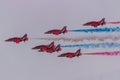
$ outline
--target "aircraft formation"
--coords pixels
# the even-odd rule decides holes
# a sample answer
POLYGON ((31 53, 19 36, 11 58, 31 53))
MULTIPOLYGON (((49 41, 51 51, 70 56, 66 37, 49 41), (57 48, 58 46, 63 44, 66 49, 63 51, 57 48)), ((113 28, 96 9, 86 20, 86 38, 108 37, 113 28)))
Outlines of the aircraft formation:
MULTIPOLYGON (((46 44, 38 45, 32 48, 32 50, 37 50, 39 52, 45 52, 51 54, 55 52, 58 52, 62 50, 61 46, 59 45, 61 44, 55 45, 55 42, 54 41, 48 44, 46 44)), ((99 21, 91 21, 84 24, 82 25, 85 26, 89 26, 97 28, 98 26, 102 26, 108 23, 114 23, 112 24, 116 23, 114 24, 119 23, 120 23, 120 22, 107 22, 106 23, 105 18, 103 18, 99 21)), ((82 49, 79 49, 75 52, 69 52, 63 53, 57 56, 58 57, 62 57, 71 58, 78 57, 82 55, 81 50, 82 49)), ((28 34, 25 34, 21 37, 14 37, 4 40, 7 42, 14 42, 18 44, 21 42, 25 42, 29 40, 28 36, 26 35, 28 34)), ((44 32, 44 34, 50 34, 57 35, 64 34, 68 32, 67 27, 68 26, 65 26, 61 29, 55 29, 44 32)))

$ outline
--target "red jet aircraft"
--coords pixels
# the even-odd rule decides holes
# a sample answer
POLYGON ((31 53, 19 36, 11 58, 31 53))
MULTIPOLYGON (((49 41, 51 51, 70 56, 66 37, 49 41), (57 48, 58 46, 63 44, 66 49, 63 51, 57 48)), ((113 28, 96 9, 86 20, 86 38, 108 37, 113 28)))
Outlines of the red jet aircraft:
POLYGON ((28 41, 28 38, 26 33, 23 37, 16 37, 10 38, 4 41, 8 42, 12 42, 19 43, 23 41, 26 42, 24 41, 28 41))
MULTIPOLYGON (((57 52, 61 51, 60 44, 59 44, 54 48, 47 47, 46 52, 51 53, 55 52, 56 50, 57 52)), ((42 52, 40 48, 39 52, 42 52)))
POLYGON ((60 55, 57 56, 59 57, 63 57, 72 58, 77 56, 77 57, 81 56, 81 53, 79 48, 76 52, 70 52, 64 53, 60 55))
POLYGON ((41 52, 45 52, 45 51, 49 53, 52 53, 56 51, 58 52, 61 51, 60 44, 56 46, 55 47, 54 42, 52 42, 48 45, 40 45, 33 48, 31 49, 40 49, 37 51, 41 52))
POLYGON ((58 35, 62 33, 65 34, 67 32, 67 28, 66 30, 67 26, 64 26, 61 30, 59 29, 55 29, 45 32, 45 34, 51 34, 58 35))
POLYGON ((55 48, 54 42, 55 41, 52 42, 48 45, 41 45, 31 48, 34 49, 42 49, 40 50, 45 51, 47 47, 53 48, 54 46, 55 48))
POLYGON ((102 18, 102 20, 98 21, 93 21, 83 24, 83 26, 90 26, 97 27, 101 25, 102 25, 102 26, 106 24, 105 19, 106 18, 102 18))

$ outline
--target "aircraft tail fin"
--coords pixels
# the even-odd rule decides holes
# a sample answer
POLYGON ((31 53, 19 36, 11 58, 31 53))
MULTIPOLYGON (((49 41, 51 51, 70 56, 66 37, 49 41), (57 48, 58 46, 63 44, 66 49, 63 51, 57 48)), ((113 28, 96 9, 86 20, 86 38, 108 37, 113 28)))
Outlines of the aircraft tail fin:
POLYGON ((63 33, 67 32, 67 28, 66 30, 67 26, 65 26, 61 29, 61 33, 63 33))
POLYGON ((55 51, 58 51, 56 52, 61 51, 60 44, 58 44, 55 49, 55 51))
POLYGON ((51 48, 54 46, 54 41, 50 43, 48 47, 51 48))
POLYGON ((24 42, 28 40, 27 34, 26 34, 21 38, 22 42, 23 40, 24 42))
POLYGON ((79 49, 75 52, 75 56, 79 57, 79 56, 83 55, 81 53, 81 49, 79 49))
POLYGON ((100 26, 101 25, 104 25, 105 23, 105 18, 101 18, 103 19, 99 21, 100 26))

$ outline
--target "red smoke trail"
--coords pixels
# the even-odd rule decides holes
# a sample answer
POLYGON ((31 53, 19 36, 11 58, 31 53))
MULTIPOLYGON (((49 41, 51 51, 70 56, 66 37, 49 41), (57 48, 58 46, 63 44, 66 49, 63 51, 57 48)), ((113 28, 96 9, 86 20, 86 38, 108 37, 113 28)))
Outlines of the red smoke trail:
POLYGON ((115 56, 120 55, 120 51, 115 51, 113 52, 100 52, 90 53, 86 53, 82 55, 104 55, 111 56, 115 56))
POLYGON ((108 24, 120 24, 120 21, 116 22, 105 22, 108 24))

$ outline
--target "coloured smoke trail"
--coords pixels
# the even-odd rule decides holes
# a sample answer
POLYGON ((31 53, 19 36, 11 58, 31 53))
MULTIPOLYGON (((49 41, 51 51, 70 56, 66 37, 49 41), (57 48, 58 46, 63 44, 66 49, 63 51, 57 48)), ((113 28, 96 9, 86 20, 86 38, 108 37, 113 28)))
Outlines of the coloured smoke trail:
POLYGON ((114 42, 104 42, 102 43, 92 43, 80 44, 66 45, 61 45, 62 48, 72 48, 76 47, 81 48, 119 48, 120 47, 120 43, 114 42))
POLYGON ((119 20, 118 22, 105 22, 108 24, 120 24, 119 20))
POLYGON ((94 28, 90 29, 92 28, 88 29, 82 29, 70 30, 67 31, 71 32, 81 32, 90 33, 97 32, 95 33, 106 32, 120 32, 120 27, 113 27, 111 28, 106 27, 102 28, 94 28))
POLYGON ((99 52, 87 53, 81 54, 84 55, 101 55, 112 56, 116 56, 120 55, 120 51, 115 51, 111 52, 99 52))
MULTIPOLYGON (((69 30, 66 29, 67 26, 63 27, 63 29, 56 29, 50 30, 44 33, 46 34, 50 34, 57 35, 57 36, 63 33, 63 34, 67 33, 68 32, 78 32, 91 33, 95 33, 108 32, 120 32, 120 27, 116 26, 111 28, 110 27, 98 28, 93 28, 83 29, 69 30), (63 31, 64 31, 65 32, 63 32, 63 31)), ((111 23, 118 24, 120 22, 108 22, 111 23)))

